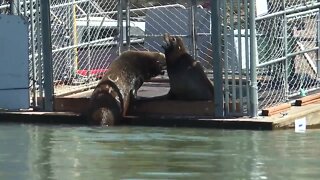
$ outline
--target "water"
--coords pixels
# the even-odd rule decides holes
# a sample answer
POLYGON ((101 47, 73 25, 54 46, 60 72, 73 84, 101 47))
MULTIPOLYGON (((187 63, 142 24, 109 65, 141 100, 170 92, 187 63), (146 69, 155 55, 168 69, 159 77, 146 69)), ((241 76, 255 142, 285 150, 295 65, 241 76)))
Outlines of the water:
POLYGON ((11 124, 0 124, 0 180, 55 179, 59 180, 68 179, 82 180, 109 179, 246 179, 300 179, 320 179, 320 130, 309 130, 305 133, 296 133, 292 130, 280 131, 254 131, 175 128, 127 127, 96 128, 56 126, 44 126, 11 124))

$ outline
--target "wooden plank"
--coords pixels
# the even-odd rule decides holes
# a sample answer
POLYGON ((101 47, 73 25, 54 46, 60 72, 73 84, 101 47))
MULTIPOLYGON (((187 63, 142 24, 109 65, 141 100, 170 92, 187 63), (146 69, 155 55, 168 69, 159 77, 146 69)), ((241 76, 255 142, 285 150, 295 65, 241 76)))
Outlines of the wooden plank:
POLYGON ((148 114, 157 115, 169 115, 190 116, 213 116, 214 114, 214 103, 211 101, 195 101, 191 102, 185 101, 160 100, 159 100, 157 101, 137 101, 131 106, 130 107, 128 114, 131 115, 144 115, 148 114))
POLYGON ((314 99, 309 101, 304 102, 299 106, 303 106, 311 104, 320 103, 320 98, 316 98, 318 99, 314 99))
POLYGON ((262 110, 262 116, 270 116, 283 112, 287 110, 291 107, 291 104, 289 103, 284 103, 265 109, 262 110))
POLYGON ((306 102, 315 100, 316 99, 320 99, 320 93, 315 93, 317 94, 310 95, 299 99, 295 101, 295 105, 297 106, 301 106, 301 105, 306 103, 306 102))
POLYGON ((54 111, 59 112, 69 112, 80 113, 84 113, 87 111, 89 102, 89 98, 55 98, 54 103, 54 111))
POLYGON ((289 108, 284 108, 286 109, 282 109, 275 111, 270 111, 267 113, 263 113, 262 117, 263 116, 271 116, 285 112, 291 109, 289 108))
MULTIPOLYGON (((160 115, 158 116, 165 115, 188 116, 201 116, 199 117, 207 116, 214 117, 214 101, 182 101, 162 100, 152 101, 140 100, 136 100, 129 108, 128 115, 160 115)), ((85 98, 75 98, 65 97, 63 98, 55 98, 54 103, 54 110, 58 112, 68 112, 81 113, 85 113, 88 108, 89 98, 83 97, 85 98)), ((236 112, 240 112, 240 105, 237 101, 236 108, 236 112)), ((229 107, 230 105, 230 109, 232 105, 230 102, 229 107)))

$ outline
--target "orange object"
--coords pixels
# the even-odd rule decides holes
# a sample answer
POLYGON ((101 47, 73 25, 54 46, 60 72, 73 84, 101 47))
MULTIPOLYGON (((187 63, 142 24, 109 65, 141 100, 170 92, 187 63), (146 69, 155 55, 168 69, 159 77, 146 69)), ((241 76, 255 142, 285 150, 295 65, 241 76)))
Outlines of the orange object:
POLYGON ((284 104, 280 104, 276 106, 275 106, 265 109, 262 110, 262 116, 269 116, 277 114, 283 112, 287 110, 291 107, 291 104, 289 103, 282 103, 284 104))

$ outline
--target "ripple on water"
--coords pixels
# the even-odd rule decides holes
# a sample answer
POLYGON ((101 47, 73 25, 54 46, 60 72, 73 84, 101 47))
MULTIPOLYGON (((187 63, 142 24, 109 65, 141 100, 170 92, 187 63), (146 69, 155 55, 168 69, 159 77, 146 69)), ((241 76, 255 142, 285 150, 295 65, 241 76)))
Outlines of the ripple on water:
POLYGON ((23 177, 32 177, 29 179, 44 179, 48 177, 55 179, 65 179, 62 177, 70 177, 70 179, 105 179, 109 177, 113 179, 249 179, 310 179, 320 177, 320 142, 320 130, 309 130, 304 134, 295 134, 293 130, 281 131, 241 131, 206 129, 138 127, 113 127, 103 128, 59 126, 9 125, 0 125, 0 179, 26 179, 23 177), (13 176, 14 170, 20 172, 13 176))

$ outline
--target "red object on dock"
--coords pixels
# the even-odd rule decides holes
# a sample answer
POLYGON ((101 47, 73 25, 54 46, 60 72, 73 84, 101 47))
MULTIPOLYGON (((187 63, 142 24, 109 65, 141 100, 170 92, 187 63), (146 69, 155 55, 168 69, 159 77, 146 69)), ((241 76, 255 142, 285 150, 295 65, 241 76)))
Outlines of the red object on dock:
POLYGON ((89 75, 92 76, 101 77, 109 70, 107 69, 96 69, 88 70, 82 69, 84 70, 77 70, 77 74, 81 76, 86 76, 88 75, 88 71, 89 71, 89 75))

